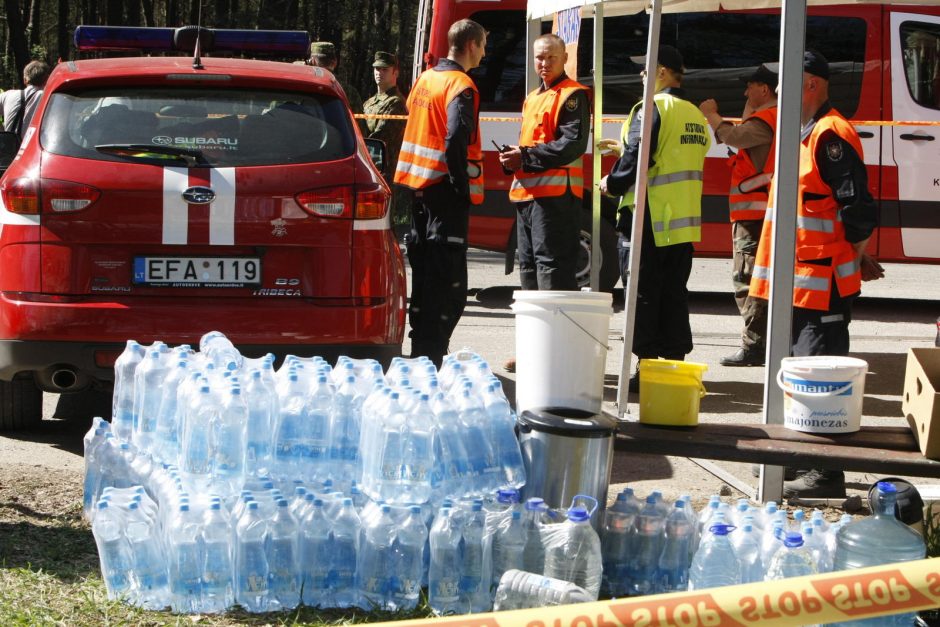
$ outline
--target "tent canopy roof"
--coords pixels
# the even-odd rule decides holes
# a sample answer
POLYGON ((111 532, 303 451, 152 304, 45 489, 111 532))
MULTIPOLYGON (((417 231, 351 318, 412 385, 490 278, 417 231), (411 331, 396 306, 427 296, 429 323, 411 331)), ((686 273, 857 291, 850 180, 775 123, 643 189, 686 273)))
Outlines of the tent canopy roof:
MULTIPOLYGON (((603 3, 605 15, 611 16, 637 13, 648 9, 650 4, 649 0, 528 0, 528 19, 541 19, 550 17, 557 11, 580 6, 590 6, 603 3)), ((781 7, 781 0, 662 0, 662 10, 667 13, 682 12, 704 12, 709 11, 777 8, 781 7)), ((869 4, 892 4, 912 6, 921 6, 936 5, 937 0, 840 0, 806 0, 807 6, 869 4)))

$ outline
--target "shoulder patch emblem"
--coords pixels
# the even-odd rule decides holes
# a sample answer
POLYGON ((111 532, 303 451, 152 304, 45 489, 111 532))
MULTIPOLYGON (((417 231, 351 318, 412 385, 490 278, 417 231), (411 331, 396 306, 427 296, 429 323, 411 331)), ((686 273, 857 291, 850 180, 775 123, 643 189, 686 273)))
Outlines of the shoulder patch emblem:
POLYGON ((473 90, 469 88, 467 88, 461 93, 462 97, 469 99, 473 98, 473 90))
POLYGON ((565 108, 569 111, 574 111, 578 109, 579 103, 577 97, 573 96, 569 97, 565 103, 565 108))
POLYGON ((826 148, 827 154, 830 161, 836 162, 840 161, 843 157, 843 147, 841 142, 835 141, 827 144, 826 148))

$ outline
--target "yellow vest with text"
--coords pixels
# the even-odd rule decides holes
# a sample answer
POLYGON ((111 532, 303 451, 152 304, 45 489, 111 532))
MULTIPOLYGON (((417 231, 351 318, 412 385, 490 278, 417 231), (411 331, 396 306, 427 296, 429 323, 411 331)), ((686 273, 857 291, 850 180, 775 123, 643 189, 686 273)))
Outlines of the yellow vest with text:
MULTIPOLYGON (((653 98, 660 115, 660 125, 653 165, 648 169, 647 186, 648 205, 655 245, 659 247, 701 241, 701 204, 704 161, 711 142, 706 120, 700 110, 690 102, 667 93, 658 93, 653 98)), ((622 142, 626 145, 630 126, 641 107, 641 102, 633 108, 622 130, 622 142)), ((635 208, 635 190, 632 186, 621 200, 620 207, 635 208)))

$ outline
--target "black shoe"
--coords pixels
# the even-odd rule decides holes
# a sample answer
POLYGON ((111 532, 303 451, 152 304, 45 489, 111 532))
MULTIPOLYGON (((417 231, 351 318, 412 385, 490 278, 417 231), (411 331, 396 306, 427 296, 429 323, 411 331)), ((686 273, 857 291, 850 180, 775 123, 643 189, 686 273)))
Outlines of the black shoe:
POLYGON ((785 482, 783 488, 783 498, 844 498, 846 495, 844 473, 839 471, 812 469, 794 480, 785 482))
POLYGON ((763 366, 765 362, 765 352, 754 349, 741 348, 734 354, 720 359, 720 364, 724 366, 736 367, 763 366))
MULTIPOLYGON (((789 467, 784 467, 784 481, 791 481, 798 478, 802 474, 804 474, 809 471, 796 469, 789 467)), ((760 476, 760 464, 751 464, 751 473, 755 478, 760 476)))
POLYGON ((638 371, 633 374, 629 382, 628 389, 629 393, 639 394, 640 385, 639 376, 640 376, 638 371))

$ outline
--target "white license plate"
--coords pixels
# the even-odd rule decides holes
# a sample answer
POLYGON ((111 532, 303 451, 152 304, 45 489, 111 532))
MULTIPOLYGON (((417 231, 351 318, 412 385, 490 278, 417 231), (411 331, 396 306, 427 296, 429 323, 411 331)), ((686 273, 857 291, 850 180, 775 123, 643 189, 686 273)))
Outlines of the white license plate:
POLYGON ((237 257, 135 257, 133 283, 139 285, 174 287, 237 287, 258 286, 261 281, 261 262, 259 258, 237 257))

